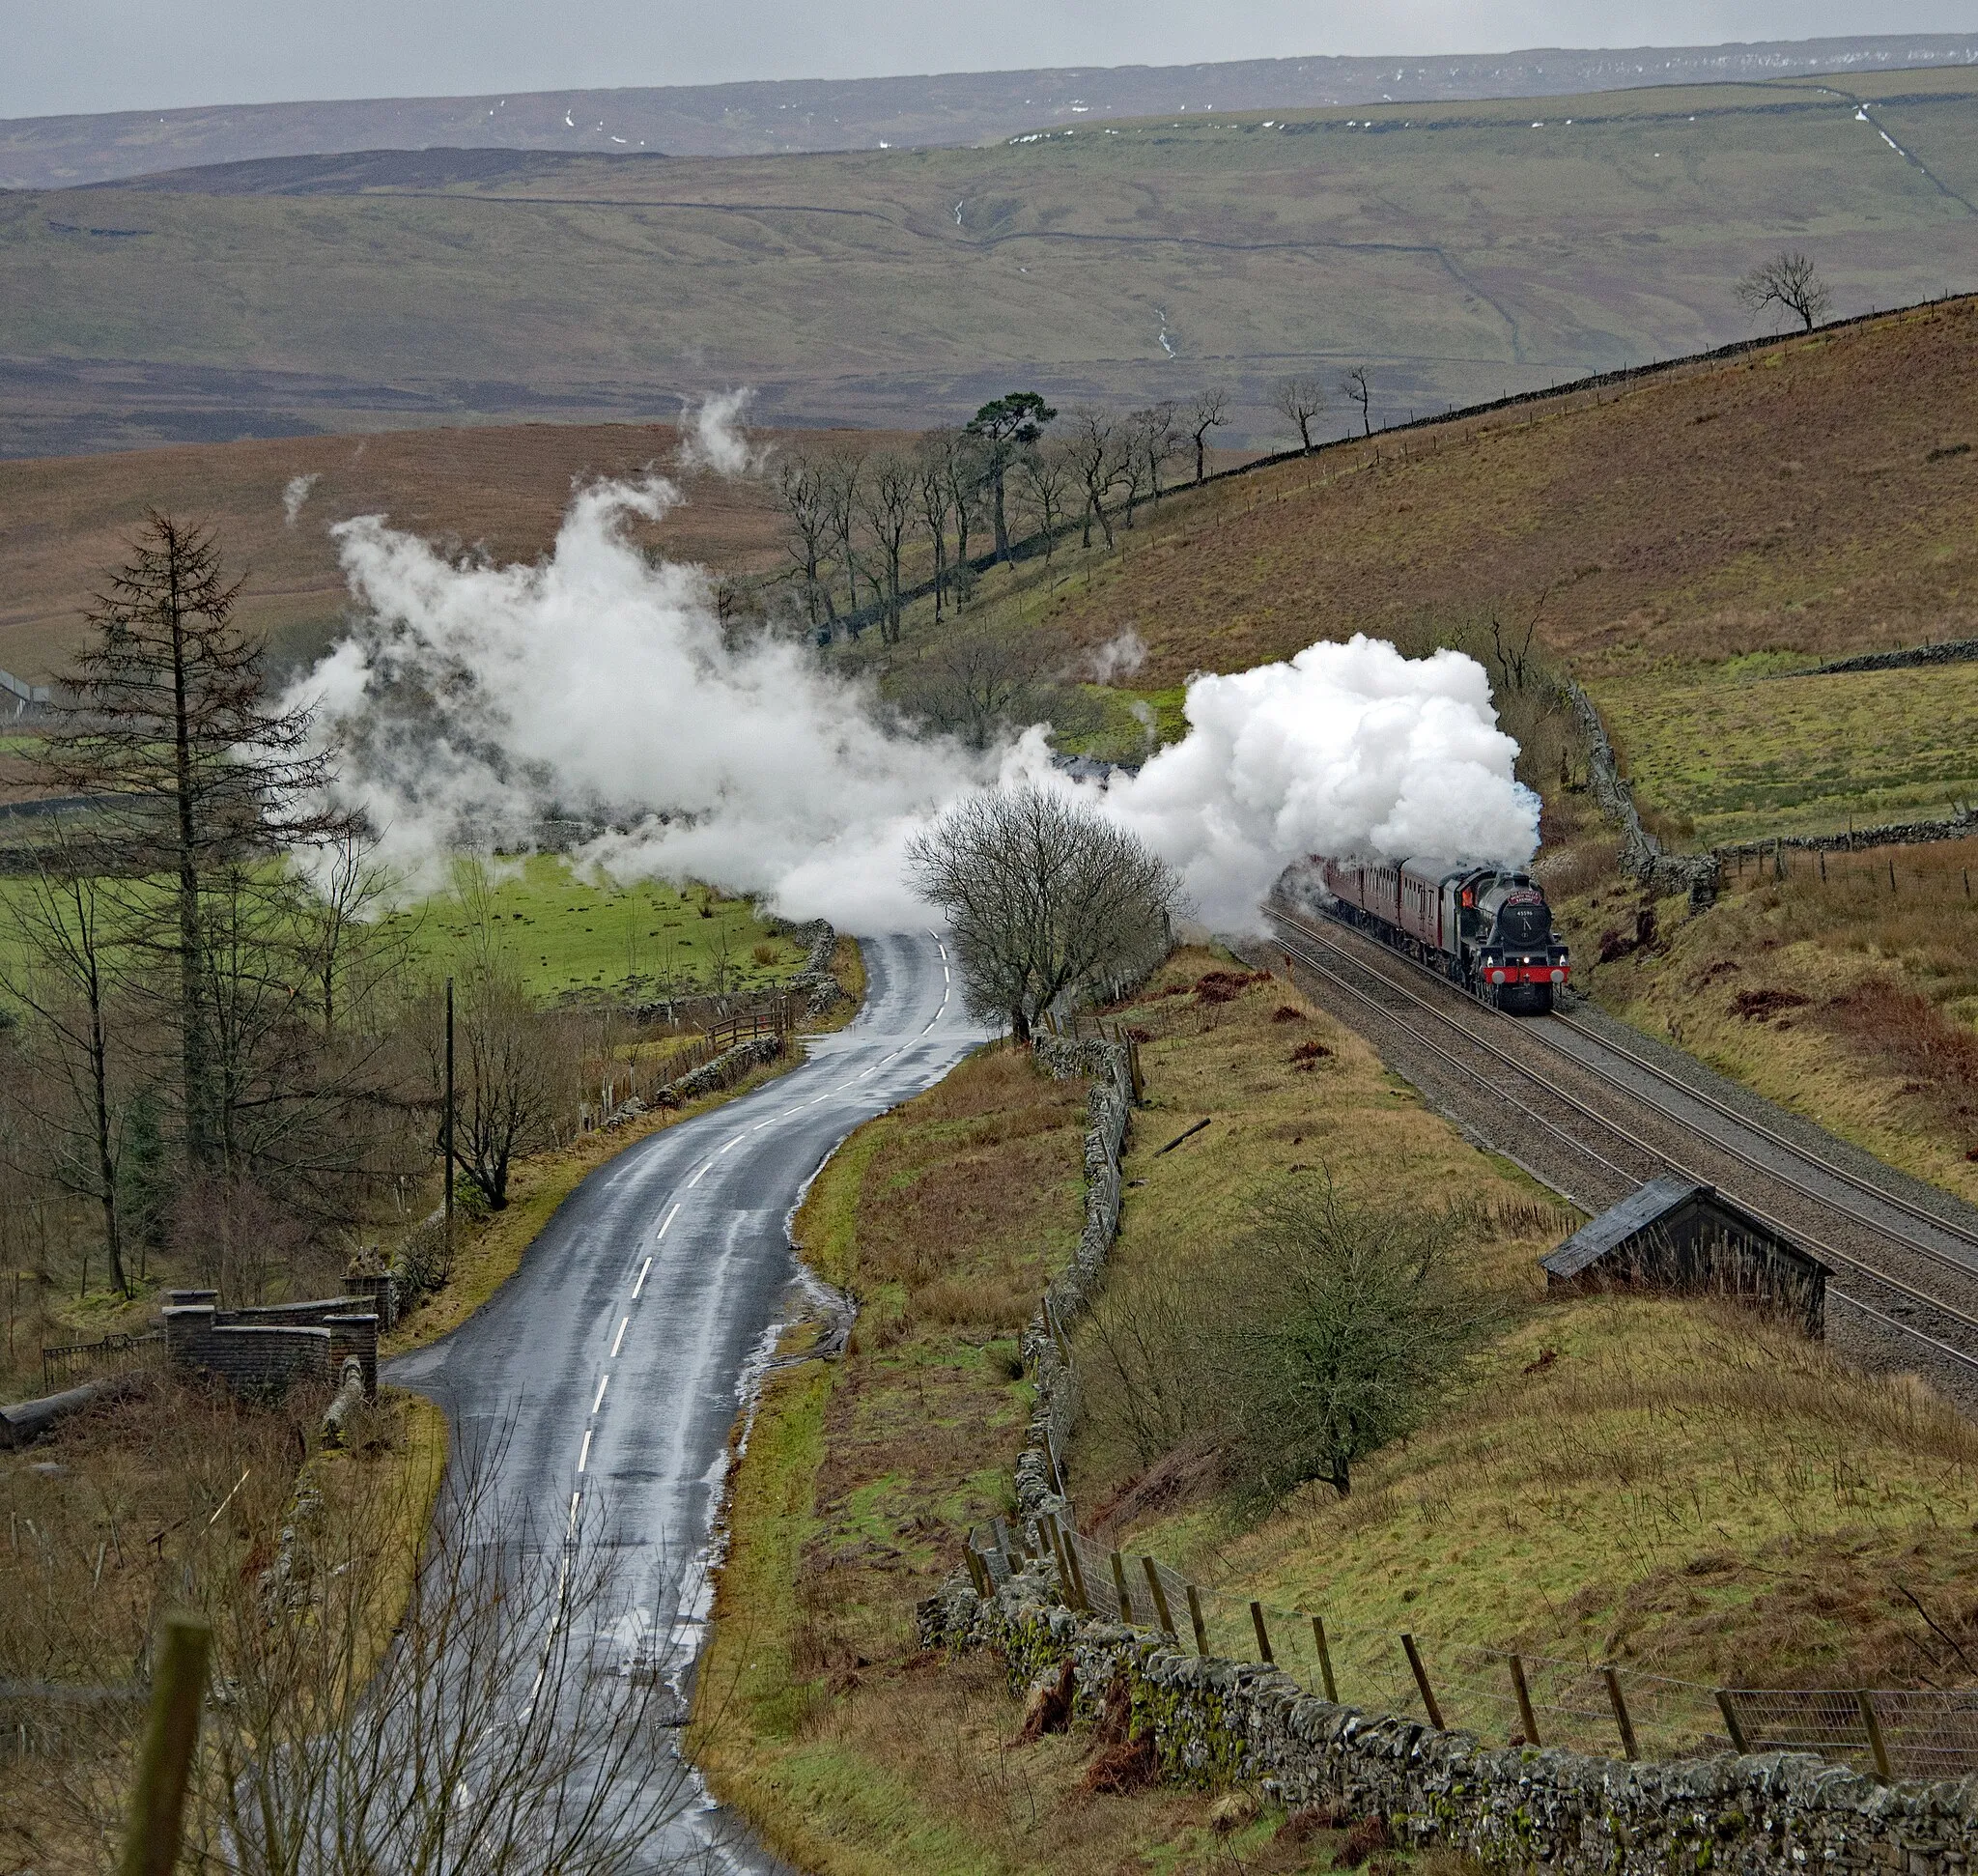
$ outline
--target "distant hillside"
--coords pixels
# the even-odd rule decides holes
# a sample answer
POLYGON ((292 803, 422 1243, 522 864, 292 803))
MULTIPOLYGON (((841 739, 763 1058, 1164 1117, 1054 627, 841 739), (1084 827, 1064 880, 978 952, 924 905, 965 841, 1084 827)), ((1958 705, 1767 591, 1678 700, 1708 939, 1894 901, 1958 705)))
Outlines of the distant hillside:
POLYGON ((1078 119, 1573 94, 1652 84, 1752 80, 1817 71, 1852 74, 1978 62, 1978 34, 1876 36, 1696 47, 1531 51, 1432 58, 1301 58, 1173 67, 1127 67, 521 94, 457 99, 410 99, 278 103, 0 121, 0 187, 47 188, 176 168, 269 156, 438 146, 603 152, 642 149, 713 156, 972 144, 1078 119))
MULTIPOLYGON (((683 486, 688 502, 643 534, 675 556, 730 571, 763 571, 784 564, 778 515, 767 482, 676 471, 677 434, 668 425, 532 425, 461 432, 436 429, 365 437, 286 439, 0 465, 0 558, 9 574, 0 597, 0 667, 40 680, 64 664, 80 635, 82 614, 107 570, 121 564, 147 504, 161 505, 217 527, 229 569, 245 579, 239 612, 247 627, 269 637, 282 660, 307 656, 329 640, 345 610, 345 585, 327 529, 336 520, 383 511, 399 526, 524 563, 549 550, 576 481, 603 475, 633 476, 655 465, 683 486), (293 521, 285 515, 284 495, 297 476, 306 478, 293 521)), ((777 439, 786 448, 832 441, 859 445, 873 439, 798 435, 777 439)))
POLYGON ((1978 71, 1618 91, 1556 99, 1089 121, 987 148, 738 158, 437 151, 268 159, 155 177, 135 186, 0 194, 0 454, 22 455, 310 431, 535 418, 646 421, 674 414, 679 397, 745 382, 761 387, 761 419, 785 426, 924 427, 1016 386, 1128 408, 1219 384, 1232 397, 1229 444, 1282 440, 1271 388, 1285 374, 1371 369, 1377 418, 1420 413, 1724 342, 1753 329, 1731 289, 1753 262, 1787 242, 1812 253, 1847 313, 1978 286, 1978 71))
POLYGON ((1363 441, 1224 480, 1142 517, 1123 556, 1066 563, 1055 597, 1036 583, 1005 603, 1011 623, 1043 616, 1076 644, 1100 645, 1130 625, 1150 648, 1138 683, 1173 699, 1191 670, 1240 670, 1360 630, 1421 650, 1453 635, 1488 653, 1494 618, 1515 649, 1526 631, 1590 686, 1647 802, 1709 841, 1876 824, 1978 800, 1978 663, 1817 677, 1806 672, 1828 657, 1978 636, 1978 297, 1966 298, 1610 384, 1363 441))

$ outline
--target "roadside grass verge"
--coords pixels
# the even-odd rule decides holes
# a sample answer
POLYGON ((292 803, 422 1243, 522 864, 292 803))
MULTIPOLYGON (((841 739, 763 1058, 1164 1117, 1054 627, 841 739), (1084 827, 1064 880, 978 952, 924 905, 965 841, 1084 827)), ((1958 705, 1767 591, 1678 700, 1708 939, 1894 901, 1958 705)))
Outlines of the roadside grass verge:
POLYGON ((1576 981, 1599 1004, 1642 1031, 1675 1042, 1714 1068, 1897 1166, 1978 1203, 1978 901, 1966 896, 1966 876, 1978 872, 1978 839, 1825 855, 1806 853, 1783 853, 1780 879, 1769 857, 1729 876, 1718 904, 1693 917, 1680 897, 1657 906, 1655 942, 1599 964, 1601 941, 1633 937, 1639 901, 1625 882, 1610 882, 1560 901, 1561 922, 1574 948, 1576 981))
MULTIPOLYGON (((801 1029, 797 1047, 777 1061, 752 1070, 729 1088, 671 1109, 656 1109, 610 1128, 580 1135, 566 1148, 519 1159, 511 1175, 509 1203, 502 1210, 474 1219, 456 1214, 457 1248, 446 1283, 424 1298, 381 1344, 381 1356, 397 1355, 425 1346, 457 1328, 510 1277, 557 1208, 586 1177, 626 1149, 662 1130, 731 1101, 802 1065, 801 1029)), ((839 1028, 853 1020, 863 1001, 864 972, 855 940, 840 939, 831 968, 853 1000, 808 1027, 811 1032, 839 1028)))
POLYGON ((1013 1748, 1019 1717, 997 1663, 922 1655, 916 1646, 913 1606, 954 1568, 965 1524, 1010 1509, 1010 1471, 1029 1411, 1029 1386, 1017 1376, 1015 1337, 1048 1276, 1069 1254, 1078 1232, 1085 1084, 1047 1081, 1019 1050, 981 1050, 934 1090, 861 1129, 823 1169, 799 1215, 797 1233, 807 1261, 861 1300, 861 1319, 842 1363, 808 1362, 772 1378, 756 1407, 729 1502, 730 1546, 718 1587, 713 1638, 698 1671, 692 1749, 718 1795, 745 1812, 776 1852, 824 1876, 1089 1870, 1095 1863, 1200 1870, 1232 1852, 1263 1871, 1305 1866, 1307 1853, 1273 1855, 1271 1817, 1218 1836, 1201 1794, 1080 1795, 1086 1743, 1063 1737, 1013 1748))
MULTIPOLYGON (((1940 1677, 1946 1650, 1930 1624, 1964 1636, 1978 1539, 1978 1432, 1913 1380, 1858 1376, 1785 1325, 1710 1302, 1638 1295, 1547 1296, 1535 1262, 1574 1220, 1519 1170, 1472 1149, 1358 1038, 1277 980, 1235 971, 1225 953, 1181 952, 1114 1019, 1137 1037, 1148 1092, 1126 1156, 1127 1200, 1108 1290, 1162 1265, 1211 1291, 1264 1188, 1330 1175, 1345 1191, 1457 1206, 1455 1258, 1506 1315, 1475 1372, 1419 1433, 1360 1463, 1350 1497, 1310 1485, 1262 1517, 1240 1515, 1212 1447, 1184 1444, 1151 1455, 1120 1431, 1090 1319, 1075 1331, 1088 1410, 1068 1456, 1072 1490, 1087 1529, 1176 1565, 1207 1588, 1215 1645, 1252 1658, 1246 1602, 1324 1614, 1337 1634, 1343 1695, 1377 1709, 1406 1710, 1413 1696, 1375 1662, 1404 1628, 1433 1648, 1457 1643, 1721 1685, 1914 1685, 1940 1677)), ((1291 1851, 1267 1806, 1234 1841, 1210 1827, 1211 1794, 1086 1795, 1087 1735, 1017 1743, 1018 1712, 995 1662, 928 1660, 915 1650, 911 1608, 949 1570, 963 1525, 1005 1508, 1029 1391, 1003 1356, 1077 1221, 1078 1090, 1041 1082, 1013 1051, 992 1049, 851 1140, 814 1183, 798 1224, 806 1259, 862 1300, 859 1330, 844 1363, 797 1362, 765 1388, 734 1481, 729 1549, 697 1694, 695 1750, 719 1794, 753 1818, 778 1852, 821 1872, 1068 1870, 1100 1862, 1176 1869, 1330 1867, 1328 1839, 1291 1851), (1009 1153, 1023 1141, 1057 1155, 1023 1166, 1009 1153)), ((1446 1688, 1455 1720, 1508 1738, 1502 1709, 1446 1688)), ((1279 1631, 1282 1660, 1309 1671, 1310 1640, 1279 1631)))
MULTIPOLYGON (((822 1171, 798 1217, 797 1234, 807 1263, 861 1301, 859 1325, 842 1364, 805 1363, 771 1378, 756 1408, 729 1500, 730 1546, 718 1587, 713 1636, 697 1684, 693 1750, 718 1794, 749 1815, 777 1853, 819 1872, 1087 1870, 1095 1863, 1177 1870, 1325 1868, 1335 1834, 1281 1833, 1281 1812, 1211 1824, 1212 1794, 1157 1790, 1129 1796, 1084 1791, 1090 1741, 1080 1735, 1014 1745, 1020 1716, 998 1664, 919 1655, 912 1608, 954 1568, 966 1524, 1010 1509, 1011 1470, 1031 1406, 1014 1341, 1050 1274, 1070 1253, 1080 1221, 1085 1084, 1046 1081, 1018 1050, 982 1050, 930 1093, 859 1130, 822 1171)), ((1156 1145, 1210 1102, 1227 1134, 1205 1150, 1257 1175, 1307 1151, 1301 1132, 1314 1111, 1314 1137, 1396 1130, 1395 1166, 1422 1158, 1428 1178, 1454 1180, 1476 1156, 1348 1037, 1355 1107, 1330 1115, 1337 1087, 1290 1065, 1296 1036, 1268 1017, 1291 994, 1275 983, 1234 1010, 1155 999, 1120 1016, 1173 1032, 1149 1057, 1202 1065, 1157 1086, 1136 1138, 1156 1145), (1256 1061, 1252 1001, 1274 1046, 1256 1061)), ((1152 986, 1186 985, 1229 958, 1203 950, 1178 955, 1152 986)), ((1194 1181, 1163 1162, 1161 1200, 1131 1195, 1129 1212, 1180 1198, 1194 1181)), ((1533 1192, 1517 1175, 1485 1172, 1511 1209, 1533 1209, 1533 1192)), ((1214 1206, 1173 1219, 1177 1234, 1213 1228, 1214 1206)))

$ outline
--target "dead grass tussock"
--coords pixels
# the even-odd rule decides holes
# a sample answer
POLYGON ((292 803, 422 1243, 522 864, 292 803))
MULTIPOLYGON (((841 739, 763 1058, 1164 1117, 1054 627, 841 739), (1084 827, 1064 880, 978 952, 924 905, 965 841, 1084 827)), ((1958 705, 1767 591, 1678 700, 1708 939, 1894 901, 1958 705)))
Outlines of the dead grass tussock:
POLYGON ((1771 860, 1747 869, 1711 910, 1693 919, 1680 900, 1657 907, 1657 941, 1605 965, 1593 965, 1593 934, 1621 922, 1632 926, 1638 900, 1615 889, 1564 902, 1561 920, 1575 947, 1583 984, 1602 1004, 1649 1033, 1671 1038, 1718 1069, 1892 1162, 1971 1200, 1978 1200, 1978 950, 1970 943, 1975 914, 1963 890, 1966 870, 1978 871, 1978 840, 1828 856, 1824 884, 1816 855, 1789 854, 1787 878, 1773 878, 1771 860))
POLYGON ((1582 398, 1448 426, 1260 472, 1176 501, 1144 522, 1131 554, 1063 592, 1048 619, 1080 645, 1104 642, 1130 616, 1150 646, 1144 685, 1178 685, 1193 669, 1235 670, 1298 650, 1322 617, 1331 636, 1394 635, 1424 612, 1466 612, 1549 595, 1540 635, 1587 677, 1634 670, 1656 659, 1708 663, 1764 649, 1824 655, 1977 633, 1968 513, 1978 482, 1978 456, 1930 457, 1946 439, 1978 436, 1978 392, 1967 364, 1977 309, 1968 300, 1650 382, 1597 404, 1582 398), (1890 552, 1887 516, 1903 516, 1905 552, 1890 552))

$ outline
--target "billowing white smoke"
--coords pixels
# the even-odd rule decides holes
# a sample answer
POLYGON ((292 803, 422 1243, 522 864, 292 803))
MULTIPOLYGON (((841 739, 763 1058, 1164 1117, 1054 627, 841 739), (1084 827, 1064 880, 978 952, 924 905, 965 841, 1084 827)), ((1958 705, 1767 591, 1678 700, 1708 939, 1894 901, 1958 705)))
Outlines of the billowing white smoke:
POLYGON ((740 477, 759 469, 764 454, 749 442, 741 424, 755 394, 751 387, 743 387, 711 396, 698 408, 683 413, 678 460, 683 469, 709 469, 723 476, 740 477))
POLYGON ((1095 683, 1109 686, 1139 671, 1145 663, 1148 648, 1137 630, 1129 626, 1087 656, 1086 669, 1095 683))
POLYGON ((282 501, 286 526, 294 527, 301 510, 316 483, 321 479, 320 472, 298 473, 288 480, 283 491, 282 501))
POLYGON ((418 886, 438 883, 451 845, 525 840, 553 810, 634 820, 636 832, 607 839, 594 853, 616 872, 697 877, 775 896, 789 910, 872 930, 921 922, 900 879, 900 847, 947 801, 1018 764, 1042 765, 1041 737, 999 759, 889 730, 866 693, 822 671, 806 647, 771 637, 726 643, 699 572, 676 565, 652 566, 621 531, 626 516, 659 519, 680 497, 655 477, 636 485, 595 485, 575 497, 550 558, 531 566, 457 563, 373 515, 333 528, 348 581, 368 620, 297 685, 290 701, 314 700, 321 732, 345 746, 343 788, 384 835, 384 855, 418 886))
MULTIPOLYGON (((986 756, 890 726, 869 693, 820 668, 809 649, 789 640, 724 636, 698 570, 648 560, 622 533, 628 516, 658 520, 680 497, 664 479, 589 487, 575 497, 550 557, 530 567, 454 561, 373 515, 332 529, 365 623, 297 686, 290 702, 315 701, 322 733, 344 746, 344 791, 384 834, 385 853, 419 886, 438 883, 450 846, 527 839, 546 813, 604 814, 630 828, 585 850, 617 876, 698 877, 768 896, 783 911, 870 931, 922 923, 900 867, 905 841, 967 789, 1050 773, 1041 728, 986 756)), ((1314 645, 1289 663, 1190 683, 1187 738, 1089 798, 1140 833, 1181 872, 1201 916, 1221 929, 1245 929, 1283 865, 1306 852, 1457 853, 1518 862, 1536 845, 1536 802, 1512 780, 1513 744, 1497 730, 1483 668, 1454 652, 1410 662, 1382 642, 1314 645)))
POLYGON ((1255 924, 1257 905, 1286 864, 1305 854, 1466 857, 1521 865, 1537 849, 1539 802, 1512 774, 1517 745, 1497 728, 1486 673, 1473 659, 1446 648, 1422 661, 1403 658, 1392 644, 1356 635, 1350 641, 1314 643, 1286 663, 1191 680, 1184 704, 1190 732, 1108 791, 1107 808, 1179 870, 1203 921, 1218 930, 1243 930, 1255 924))

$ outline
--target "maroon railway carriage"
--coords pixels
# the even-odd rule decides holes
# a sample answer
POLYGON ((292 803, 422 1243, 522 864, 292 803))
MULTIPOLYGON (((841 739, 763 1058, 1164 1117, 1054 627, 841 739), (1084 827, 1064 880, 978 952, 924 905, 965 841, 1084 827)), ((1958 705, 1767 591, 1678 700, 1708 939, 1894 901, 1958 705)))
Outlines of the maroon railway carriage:
POLYGON ((1569 981, 1568 950, 1554 930, 1543 892, 1527 873, 1474 862, 1413 858, 1399 863, 1316 860, 1320 874, 1341 914, 1500 1008, 1542 1013, 1551 1009, 1555 990, 1569 981))

